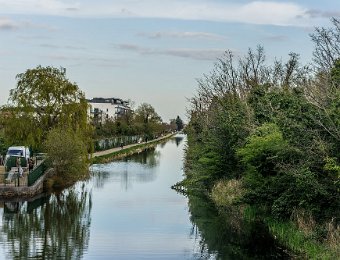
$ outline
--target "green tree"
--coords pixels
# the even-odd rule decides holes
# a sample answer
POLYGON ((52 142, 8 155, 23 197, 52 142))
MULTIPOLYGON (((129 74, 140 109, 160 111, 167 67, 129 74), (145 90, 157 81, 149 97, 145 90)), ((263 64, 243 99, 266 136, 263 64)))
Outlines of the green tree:
POLYGON ((85 144, 81 136, 72 130, 68 128, 55 128, 48 132, 46 140, 44 144, 46 153, 47 152, 53 168, 55 171, 57 178, 56 177, 57 182, 60 182, 59 185, 63 185, 75 182, 81 178, 88 176, 88 155, 85 144))
POLYGON ((182 119, 178 116, 177 115, 176 122, 177 130, 180 131, 183 129, 184 125, 182 119))
POLYGON ((162 120, 155 110, 151 105, 146 103, 143 103, 136 109, 135 114, 134 121, 136 125, 148 139, 152 138, 158 133, 162 131, 162 120))
POLYGON ((24 144, 36 149, 41 149, 41 146, 49 130, 58 127, 69 127, 75 131, 82 132, 84 138, 90 135, 91 129, 87 121, 87 104, 84 93, 78 88, 77 84, 70 82, 66 77, 66 68, 61 68, 47 67, 37 66, 36 68, 28 70, 16 76, 18 86, 10 91, 9 104, 3 109, 10 115, 4 123, 4 127, 6 136, 12 144, 24 144))

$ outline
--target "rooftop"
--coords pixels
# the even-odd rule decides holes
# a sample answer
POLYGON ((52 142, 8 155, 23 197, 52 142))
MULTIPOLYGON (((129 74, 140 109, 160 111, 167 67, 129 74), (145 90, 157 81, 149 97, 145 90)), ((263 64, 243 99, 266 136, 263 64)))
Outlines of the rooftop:
POLYGON ((108 98, 96 97, 94 98, 86 100, 90 103, 103 103, 120 104, 124 104, 128 105, 129 103, 129 101, 125 101, 119 98, 108 98))

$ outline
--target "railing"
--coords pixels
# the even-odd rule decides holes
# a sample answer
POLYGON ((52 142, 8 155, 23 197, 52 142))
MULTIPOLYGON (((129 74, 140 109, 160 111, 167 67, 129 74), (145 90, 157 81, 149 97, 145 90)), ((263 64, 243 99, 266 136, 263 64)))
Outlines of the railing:
POLYGON ((0 186, 13 186, 18 187, 23 186, 27 186, 26 176, 22 177, 20 177, 19 173, 15 171, 15 172, 8 173, 10 172, 2 173, 0 175, 0 186))
POLYGON ((94 145, 95 147, 95 151, 100 151, 118 147, 122 144, 125 146, 131 144, 136 143, 140 140, 143 140, 143 136, 139 135, 134 135, 136 136, 122 136, 109 138, 98 140, 96 140, 94 145))
POLYGON ((28 176, 28 186, 31 186, 44 174, 48 167, 48 164, 46 159, 45 159, 31 171, 30 172, 28 176))

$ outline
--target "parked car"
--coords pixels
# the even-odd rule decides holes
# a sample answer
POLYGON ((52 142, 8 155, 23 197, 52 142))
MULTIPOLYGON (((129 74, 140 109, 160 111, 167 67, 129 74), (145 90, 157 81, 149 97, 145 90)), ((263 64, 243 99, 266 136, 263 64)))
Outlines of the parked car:
POLYGON ((5 164, 6 166, 6 162, 9 157, 24 157, 28 162, 28 160, 30 157, 30 151, 28 147, 22 146, 13 146, 8 148, 5 158, 5 164))

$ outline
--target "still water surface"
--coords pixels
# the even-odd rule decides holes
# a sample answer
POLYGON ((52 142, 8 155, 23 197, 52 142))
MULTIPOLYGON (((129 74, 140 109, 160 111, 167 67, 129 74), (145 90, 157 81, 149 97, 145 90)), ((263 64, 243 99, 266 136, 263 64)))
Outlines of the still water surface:
POLYGON ((178 135, 167 142, 147 151, 116 162, 91 166, 91 178, 59 193, 41 197, 31 201, 15 202, 1 202, 0 215, 0 259, 168 259, 237 259, 272 258, 278 254, 267 234, 256 230, 250 236, 258 235, 257 241, 253 243, 218 214, 212 205, 202 198, 192 197, 190 199, 171 190, 171 186, 183 178, 183 163, 185 136, 178 135), (264 248, 255 246, 255 252, 252 247, 262 243, 264 248))

